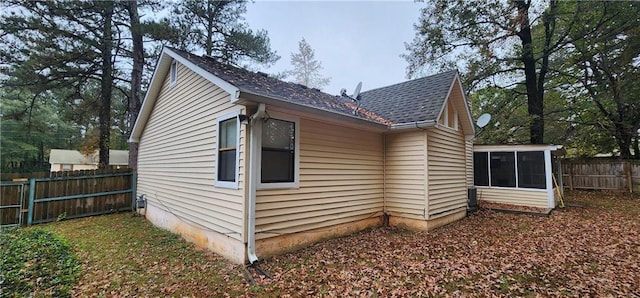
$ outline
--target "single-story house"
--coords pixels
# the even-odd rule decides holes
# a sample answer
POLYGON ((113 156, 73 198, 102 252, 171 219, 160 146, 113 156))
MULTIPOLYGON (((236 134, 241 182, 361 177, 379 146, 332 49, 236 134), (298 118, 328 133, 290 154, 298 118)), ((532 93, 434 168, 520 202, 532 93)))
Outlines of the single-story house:
MULTIPOLYGON (((61 171, 92 170, 98 169, 99 155, 99 151, 86 155, 77 150, 51 149, 49 159, 51 166, 50 172, 61 171)), ((109 150, 109 165, 117 167, 128 167, 128 150, 109 150)))
POLYGON ((548 211, 556 207, 562 192, 562 176, 557 156, 563 152, 562 146, 554 145, 539 145, 529 144, 513 145, 509 144, 493 145, 480 145, 476 144, 473 149, 474 184, 477 190, 477 198, 480 203, 498 204, 507 208, 530 207, 548 211))
POLYGON ((329 238, 384 224, 426 230, 463 218, 467 211, 467 189, 473 186, 473 147, 474 125, 457 70, 451 71, 363 92, 353 97, 331 95, 297 84, 284 82, 263 74, 219 63, 211 58, 165 47, 158 61, 144 101, 129 141, 139 143, 137 197, 146 199, 145 215, 153 224, 179 234, 188 240, 214 251, 237 263, 254 262, 260 257, 271 255, 329 238))

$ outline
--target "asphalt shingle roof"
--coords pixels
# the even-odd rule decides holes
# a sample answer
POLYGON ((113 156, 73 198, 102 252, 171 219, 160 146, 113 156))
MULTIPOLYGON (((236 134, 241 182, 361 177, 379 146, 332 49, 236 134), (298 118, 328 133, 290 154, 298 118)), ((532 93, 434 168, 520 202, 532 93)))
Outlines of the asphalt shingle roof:
POLYGON ((437 120, 438 115, 445 101, 457 71, 453 70, 438 74, 367 91, 360 93, 360 99, 363 107, 368 110, 378 114, 382 115, 387 119, 394 123, 410 123, 421 121, 437 120))
MULTIPOLYGON (((393 85, 362 92, 359 97, 361 104, 356 117, 386 125, 408 123, 419 121, 436 120, 438 114, 444 103, 450 87, 457 72, 453 70, 438 74, 393 85)), ((262 73, 253 72, 240 68, 218 62, 211 58, 196 55, 176 49, 169 49, 214 75, 238 88, 243 92, 284 100, 289 102, 344 115, 354 116, 353 112, 356 106, 352 100, 339 96, 335 96, 298 84, 286 82, 270 77, 262 73)))
POLYGON ((340 114, 352 116, 387 125, 389 121, 378 115, 362 108, 359 109, 359 113, 356 115, 352 114, 356 106, 351 100, 337 96, 330 95, 317 89, 314 89, 298 84, 286 82, 270 77, 262 73, 253 72, 240 68, 225 64, 220 63, 211 58, 198 56, 187 52, 171 48, 171 50, 199 66, 212 74, 233 85, 242 91, 271 98, 276 98, 299 104, 340 114))

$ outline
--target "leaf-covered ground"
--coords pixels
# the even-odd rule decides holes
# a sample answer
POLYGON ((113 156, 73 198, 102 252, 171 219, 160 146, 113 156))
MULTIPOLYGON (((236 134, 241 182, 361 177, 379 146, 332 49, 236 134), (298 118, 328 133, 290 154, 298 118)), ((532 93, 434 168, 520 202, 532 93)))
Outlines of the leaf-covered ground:
POLYGON ((243 267, 229 264, 214 254, 199 250, 172 235, 154 228, 140 217, 124 214, 61 222, 47 226, 67 238, 82 265, 83 274, 73 292, 79 296, 267 296, 366 296, 375 297, 416 296, 640 296, 640 196, 598 192, 568 192, 568 208, 554 211, 549 217, 503 213, 481 210, 460 221, 430 232, 419 233, 386 227, 367 230, 357 234, 316 244, 303 250, 260 261, 260 266, 273 277, 262 277, 250 269, 256 279, 255 286, 245 282, 243 267))

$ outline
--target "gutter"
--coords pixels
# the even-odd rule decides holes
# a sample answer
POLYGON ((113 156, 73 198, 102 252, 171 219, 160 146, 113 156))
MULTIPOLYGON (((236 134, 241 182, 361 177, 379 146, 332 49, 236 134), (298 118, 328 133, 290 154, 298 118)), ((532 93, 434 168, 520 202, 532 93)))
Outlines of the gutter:
POLYGON ((429 120, 425 121, 419 121, 408 123, 393 124, 389 126, 389 130, 393 131, 411 129, 423 129, 433 127, 437 126, 436 125, 436 121, 434 120, 429 120))
POLYGON ((249 146, 250 150, 249 155, 249 177, 248 186, 249 190, 248 207, 248 214, 249 212, 247 227, 248 240, 247 247, 247 256, 250 263, 252 264, 258 260, 255 250, 255 223, 256 219, 255 215, 256 211, 256 194, 259 165, 257 163, 257 157, 259 153, 259 144, 261 133, 261 125, 258 125, 265 113, 265 104, 261 103, 258 107, 257 112, 250 117, 250 142, 249 146))
POLYGON ((338 113, 313 106, 289 101, 288 100, 272 96, 257 94, 241 90, 239 90, 235 95, 235 100, 232 95, 231 104, 245 104, 254 103, 272 105, 278 107, 285 107, 288 109, 300 112, 314 114, 319 116, 332 118, 368 126, 373 130, 376 130, 381 132, 387 130, 388 126, 372 120, 355 116, 353 115, 338 113))

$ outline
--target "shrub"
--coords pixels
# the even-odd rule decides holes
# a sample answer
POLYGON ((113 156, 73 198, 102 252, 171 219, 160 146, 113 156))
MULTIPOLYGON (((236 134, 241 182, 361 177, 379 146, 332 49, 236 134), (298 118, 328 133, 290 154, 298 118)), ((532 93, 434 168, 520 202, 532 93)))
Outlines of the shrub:
POLYGON ((12 229, 0 231, 0 297, 26 297, 37 296, 70 297, 72 288, 80 274, 80 266, 74 257, 65 239, 49 231, 38 229, 12 229))

